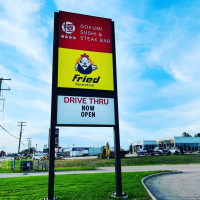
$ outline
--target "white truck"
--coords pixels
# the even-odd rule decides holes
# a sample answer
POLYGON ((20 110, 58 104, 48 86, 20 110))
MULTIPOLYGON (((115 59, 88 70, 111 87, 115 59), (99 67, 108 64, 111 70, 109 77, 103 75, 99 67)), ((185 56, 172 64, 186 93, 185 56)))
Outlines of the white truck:
POLYGON ((170 153, 175 155, 180 154, 180 150, 178 149, 179 148, 173 147, 168 151, 172 152, 170 153))
POLYGON ((83 150, 80 152, 80 156, 88 156, 89 152, 89 150, 83 150))

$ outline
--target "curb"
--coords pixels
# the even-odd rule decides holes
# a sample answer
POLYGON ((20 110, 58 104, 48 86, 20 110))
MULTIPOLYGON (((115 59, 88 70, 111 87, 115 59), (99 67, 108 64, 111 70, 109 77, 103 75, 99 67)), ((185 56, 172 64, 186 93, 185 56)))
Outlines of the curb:
POLYGON ((157 200, 155 197, 147 187, 145 184, 145 183, 147 180, 158 176, 171 174, 175 174, 184 173, 181 171, 173 171, 169 172, 164 172, 151 175, 147 176, 142 179, 142 183, 145 188, 150 196, 152 200, 157 200))

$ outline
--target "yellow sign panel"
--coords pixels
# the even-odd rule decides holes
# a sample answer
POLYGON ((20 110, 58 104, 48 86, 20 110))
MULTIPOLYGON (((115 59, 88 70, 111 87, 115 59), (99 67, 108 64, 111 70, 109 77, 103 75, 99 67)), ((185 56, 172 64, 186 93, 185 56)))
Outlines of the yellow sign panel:
POLYGON ((103 90, 107 90, 114 91, 113 72, 113 61, 111 53, 107 53, 88 51, 71 49, 63 48, 59 48, 58 61, 58 87, 71 88, 92 89, 103 90))

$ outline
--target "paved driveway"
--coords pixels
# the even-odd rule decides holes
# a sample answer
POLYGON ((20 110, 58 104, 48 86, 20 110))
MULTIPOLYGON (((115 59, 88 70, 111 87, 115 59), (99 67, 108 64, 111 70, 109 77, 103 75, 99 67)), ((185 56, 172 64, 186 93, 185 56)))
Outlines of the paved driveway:
POLYGON ((187 166, 183 166, 178 170, 183 171, 183 173, 175 174, 170 174, 159 176, 154 177, 149 179, 145 182, 145 184, 150 191, 157 200, 200 200, 200 191, 199 187, 200 179, 200 166, 198 165, 185 165, 187 166))
POLYGON ((158 176, 147 180, 145 184, 151 192, 156 198, 158 200, 199 200, 200 198, 200 192, 199 188, 200 178, 200 172, 183 172, 185 173, 177 174, 173 174, 158 176))

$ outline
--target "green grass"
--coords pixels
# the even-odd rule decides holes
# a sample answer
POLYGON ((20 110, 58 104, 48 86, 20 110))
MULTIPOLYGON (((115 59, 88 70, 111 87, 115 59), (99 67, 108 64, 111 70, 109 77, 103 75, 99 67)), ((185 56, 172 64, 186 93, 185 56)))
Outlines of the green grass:
POLYGON ((12 173, 11 166, 11 161, 5 161, 1 163, 0 173, 12 173))
POLYGON ((122 165, 125 166, 133 166, 150 165, 161 165, 174 164, 172 165, 181 164, 200 164, 200 154, 185 154, 183 155, 175 155, 157 156, 148 156, 144 157, 144 156, 132 158, 125 158, 121 160, 122 165))
MULTIPOLYGON (((200 164, 200 154, 188 154, 184 155, 177 155, 157 156, 145 156, 147 157, 141 156, 142 157, 123 158, 121 160, 121 165, 124 166, 135 166, 154 165, 175 164, 200 164)), ((96 169, 98 167, 110 167, 115 165, 114 159, 78 159, 76 160, 56 160, 55 165, 56 170, 58 171, 62 169, 63 170, 67 170, 73 168, 78 170, 81 166, 82 168, 83 169, 87 169, 88 166, 92 169, 96 169)))
MULTIPOLYGON (((115 173, 104 173, 102 174, 85 174, 63 175, 56 175, 55 180, 55 196, 62 200, 107 200, 112 199, 110 196, 113 191, 115 191, 115 173)), ((43 200, 44 197, 47 197, 48 185, 48 176, 37 176, 35 177, 4 178, 0 178, 0 200, 20 199, 21 200, 43 200)), ((146 176, 152 174, 159 172, 127 172, 122 174, 123 191, 129 195, 129 199, 145 200, 149 200, 151 199, 142 184, 141 179, 146 176)))
MULTIPOLYGON (((184 155, 178 155, 158 156, 149 156, 143 157, 145 156, 138 157, 126 158, 122 158, 121 161, 122 166, 135 166, 154 165, 175 164, 200 164, 200 154, 188 154, 184 155)), ((71 160, 69 159, 67 160, 56 160, 55 163, 55 171, 62 171, 83 170, 93 170, 97 168, 98 167, 110 167, 115 165, 114 160, 115 159, 75 159, 71 160)), ((8 161, 8 165, 7 162, 2 162, 2 168, 0 168, 0 173, 3 173, 8 172, 8 173, 12 172, 10 168, 11 162, 12 161, 8 161)), ((15 172, 19 172, 19 169, 16 169, 15 172)))

